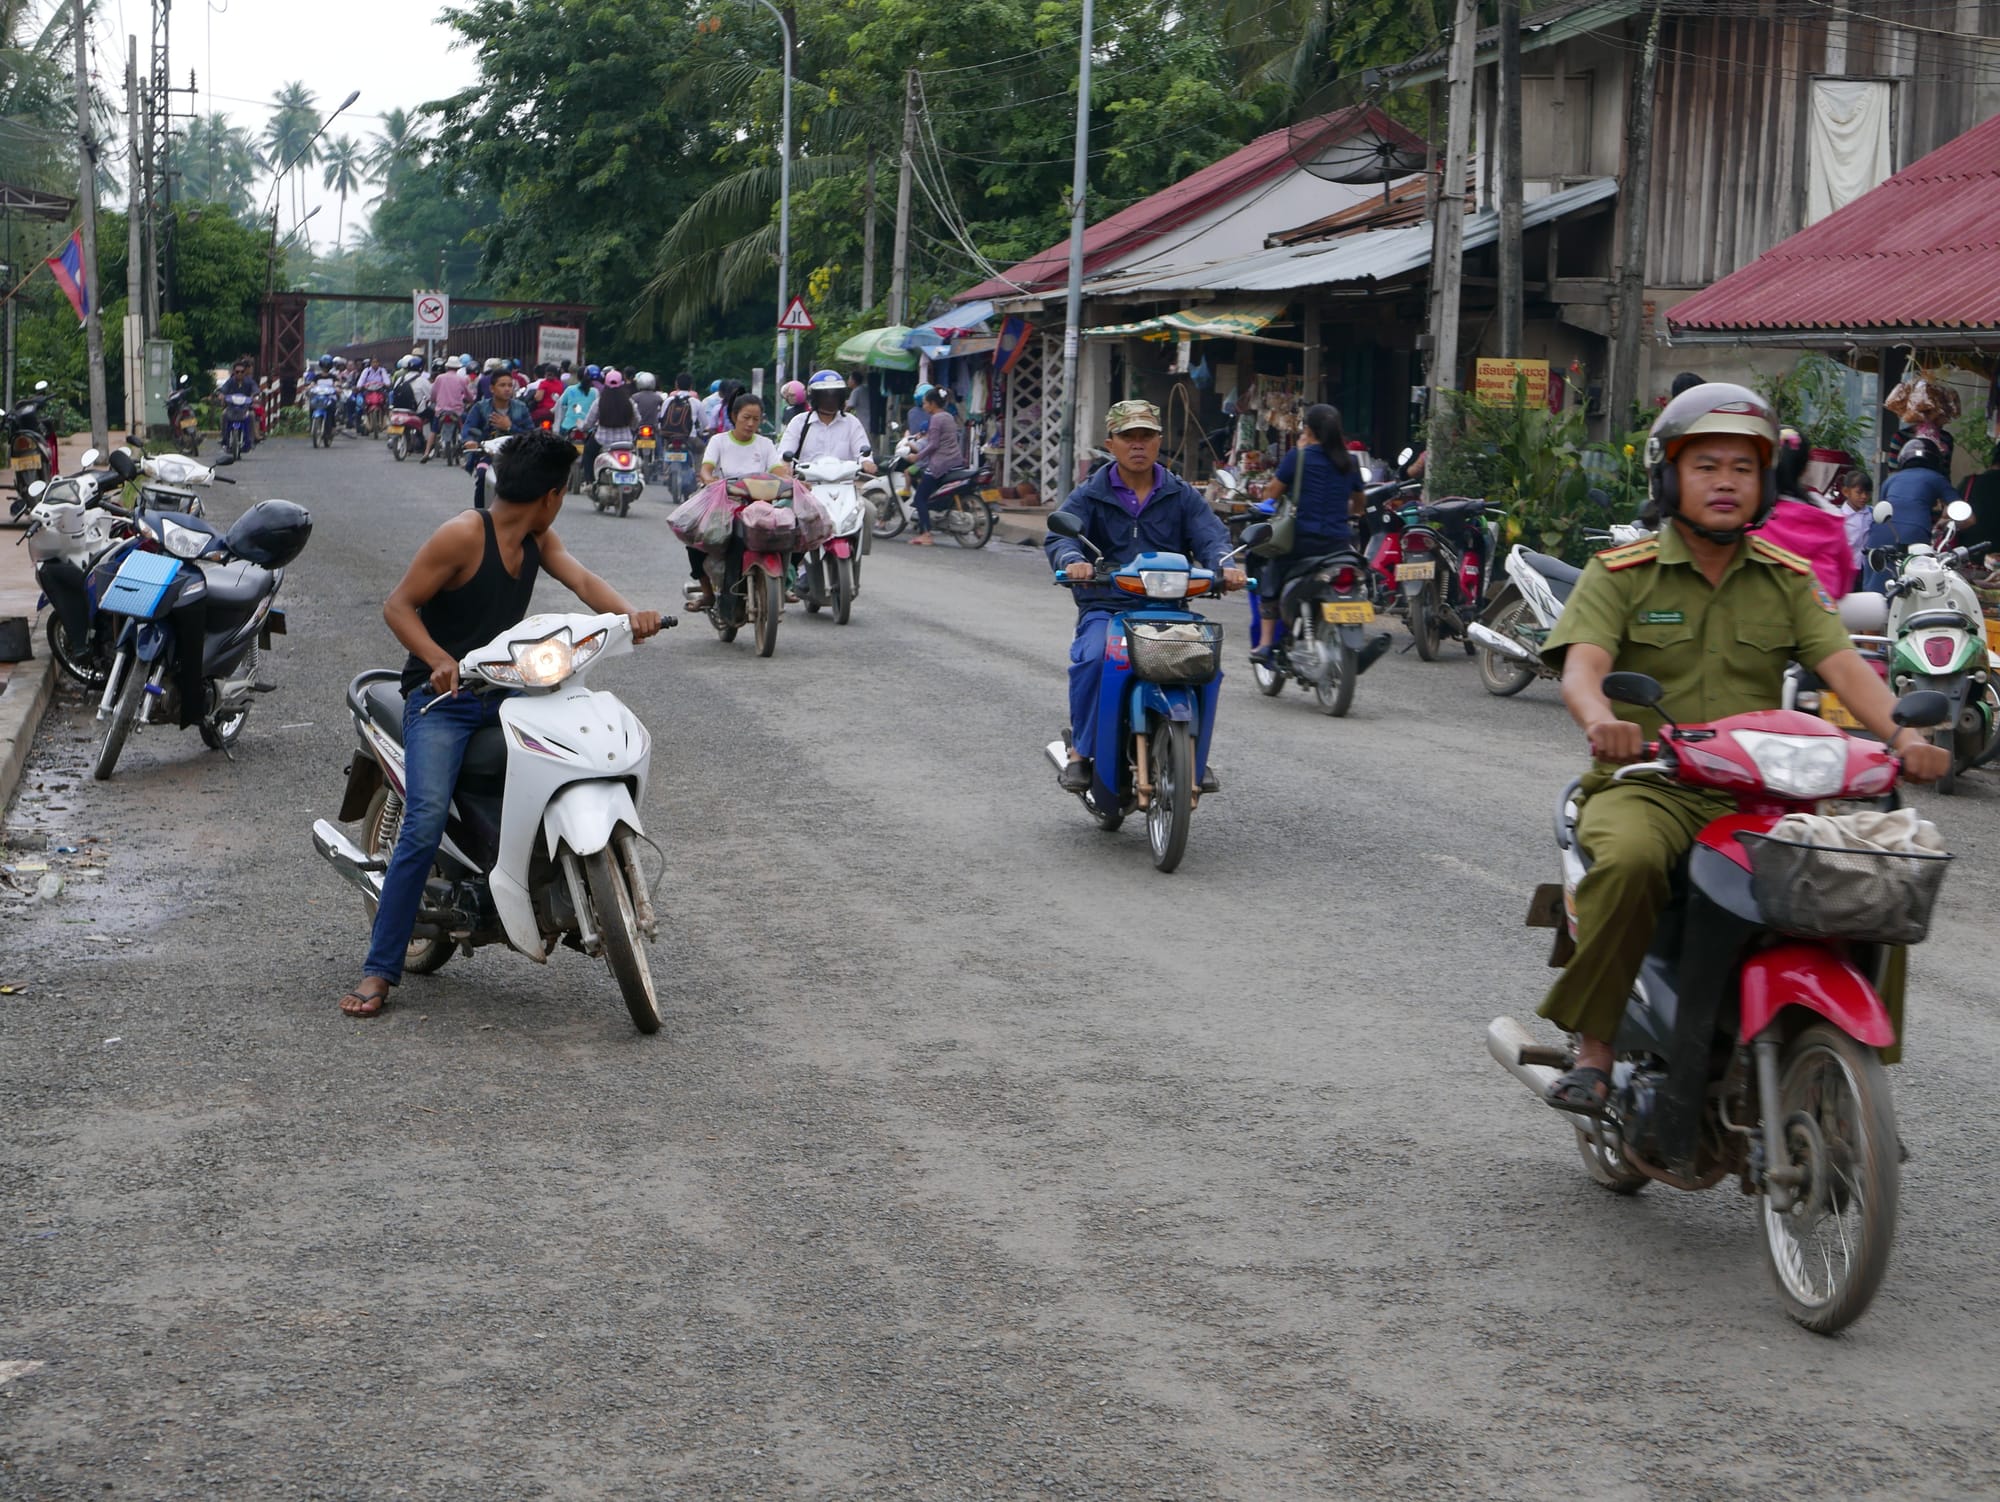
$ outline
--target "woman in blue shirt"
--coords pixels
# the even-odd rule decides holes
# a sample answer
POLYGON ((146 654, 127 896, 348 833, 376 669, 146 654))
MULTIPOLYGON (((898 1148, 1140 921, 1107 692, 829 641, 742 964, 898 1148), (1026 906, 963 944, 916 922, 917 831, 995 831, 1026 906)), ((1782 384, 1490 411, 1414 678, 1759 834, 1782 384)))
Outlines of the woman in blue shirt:
POLYGON ((1329 404, 1315 404, 1304 411, 1299 445, 1284 457, 1264 495, 1273 500, 1290 493, 1297 481, 1293 550, 1281 557, 1262 560, 1258 567, 1258 587, 1262 603, 1261 638, 1252 654, 1253 661, 1268 665, 1279 628, 1279 603, 1282 587, 1312 561, 1338 549, 1351 547, 1350 502, 1361 483, 1360 469, 1346 443, 1338 410, 1329 404))

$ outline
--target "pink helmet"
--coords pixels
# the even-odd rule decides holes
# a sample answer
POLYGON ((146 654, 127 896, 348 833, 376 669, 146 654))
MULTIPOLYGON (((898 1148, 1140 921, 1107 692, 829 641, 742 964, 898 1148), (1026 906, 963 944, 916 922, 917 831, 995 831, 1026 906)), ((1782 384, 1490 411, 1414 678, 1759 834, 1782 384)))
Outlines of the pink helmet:
POLYGON ((783 399, 789 403, 798 404, 804 404, 807 400, 807 389, 803 383, 796 380, 786 382, 782 390, 783 399))
POLYGON ((625 377, 615 368, 606 368, 602 376, 602 384, 610 388, 615 388, 623 386, 625 377))

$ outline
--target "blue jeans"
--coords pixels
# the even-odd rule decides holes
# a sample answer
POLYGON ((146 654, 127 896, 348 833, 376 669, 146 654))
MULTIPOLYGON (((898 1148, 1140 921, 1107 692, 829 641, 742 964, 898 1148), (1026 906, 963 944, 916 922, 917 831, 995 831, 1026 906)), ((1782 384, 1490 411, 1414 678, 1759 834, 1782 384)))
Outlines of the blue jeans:
POLYGON ((943 476, 924 472, 919 475, 913 491, 913 503, 917 519, 916 534, 929 534, 931 529, 930 497, 943 481, 943 476))
POLYGON ((498 723, 500 704, 507 695, 462 693, 438 703, 427 715, 419 712, 437 697, 426 685, 408 695, 404 715, 405 786, 403 815, 396 844, 388 863, 363 974, 400 985, 404 959, 424 893, 446 826, 452 795, 467 747, 476 730, 498 723))

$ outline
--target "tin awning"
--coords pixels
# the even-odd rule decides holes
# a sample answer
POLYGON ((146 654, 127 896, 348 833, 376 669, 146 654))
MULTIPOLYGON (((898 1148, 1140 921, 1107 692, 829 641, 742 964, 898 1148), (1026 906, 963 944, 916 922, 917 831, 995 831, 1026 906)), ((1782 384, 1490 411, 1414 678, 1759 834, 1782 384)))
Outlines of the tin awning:
POLYGON ((1137 337, 1156 340, 1187 338, 1237 339, 1303 349, 1302 342, 1263 337, 1261 332, 1285 311, 1285 302, 1270 302, 1195 307, 1126 324, 1097 326, 1084 330, 1085 337, 1102 338, 1137 337))

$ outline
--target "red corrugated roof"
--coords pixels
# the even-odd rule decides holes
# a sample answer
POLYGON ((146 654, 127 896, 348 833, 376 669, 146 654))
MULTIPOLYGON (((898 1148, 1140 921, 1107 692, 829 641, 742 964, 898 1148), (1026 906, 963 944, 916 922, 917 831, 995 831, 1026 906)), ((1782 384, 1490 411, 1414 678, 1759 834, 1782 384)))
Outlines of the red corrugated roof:
POLYGON ((2000 327, 2000 115, 1929 154, 1843 208, 1787 239, 1747 265, 1669 310, 1667 323, 1675 331, 1920 329, 1992 330, 2000 327))
MULTIPOLYGON (((1291 141, 1294 132, 1324 126, 1311 137, 1316 148, 1324 150, 1345 137, 1336 127, 1344 122, 1357 131, 1365 126, 1422 150, 1423 142, 1378 110, 1356 106, 1302 124, 1271 131, 1176 183, 1086 228, 1084 238, 1084 272, 1087 277, 1132 251, 1187 224, 1213 208, 1253 190, 1292 169, 1291 141)), ((1069 242, 1068 238, 1009 268, 1003 277, 986 281, 959 294, 959 300, 990 299, 1063 285, 1067 278, 1069 242)))

